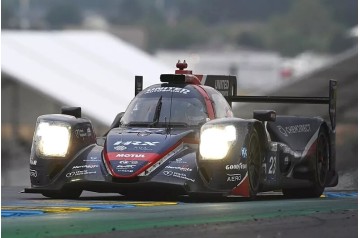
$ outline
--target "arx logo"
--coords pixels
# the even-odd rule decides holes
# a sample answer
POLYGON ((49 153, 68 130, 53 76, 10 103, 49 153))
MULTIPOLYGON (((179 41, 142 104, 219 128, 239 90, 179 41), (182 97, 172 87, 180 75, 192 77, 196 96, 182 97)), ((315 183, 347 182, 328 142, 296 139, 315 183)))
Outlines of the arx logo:
POLYGON ((114 143, 114 146, 123 145, 128 146, 126 145, 142 146, 157 146, 155 145, 161 142, 155 142, 139 141, 118 141, 114 143))

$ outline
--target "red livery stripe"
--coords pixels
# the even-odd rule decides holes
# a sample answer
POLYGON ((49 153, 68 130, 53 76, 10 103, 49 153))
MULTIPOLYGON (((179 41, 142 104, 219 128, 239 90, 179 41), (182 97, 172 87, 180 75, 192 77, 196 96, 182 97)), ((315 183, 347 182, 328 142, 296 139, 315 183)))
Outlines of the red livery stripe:
POLYGON ((150 153, 132 152, 108 152, 107 154, 107 158, 109 161, 114 160, 145 160, 151 162, 155 161, 159 154, 155 153, 150 153))
POLYGON ((246 174, 245 178, 233 189, 231 193, 232 195, 236 195, 246 197, 250 197, 250 193, 249 192, 250 187, 249 181, 248 174, 246 174))

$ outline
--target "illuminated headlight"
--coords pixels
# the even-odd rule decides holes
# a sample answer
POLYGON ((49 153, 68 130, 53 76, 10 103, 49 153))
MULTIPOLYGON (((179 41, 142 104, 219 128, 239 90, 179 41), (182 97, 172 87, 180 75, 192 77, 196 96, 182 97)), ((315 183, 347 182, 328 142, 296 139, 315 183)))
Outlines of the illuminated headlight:
POLYGON ((201 133, 200 142, 200 153, 203 159, 208 159, 217 160, 225 158, 228 152, 231 145, 236 139, 236 128, 231 125, 223 127, 212 127, 204 129, 201 133))
POLYGON ((66 124, 60 123, 56 123, 40 122, 37 128, 36 133, 36 147, 39 154, 44 156, 59 157, 65 157, 68 151, 70 140, 70 126, 66 124))

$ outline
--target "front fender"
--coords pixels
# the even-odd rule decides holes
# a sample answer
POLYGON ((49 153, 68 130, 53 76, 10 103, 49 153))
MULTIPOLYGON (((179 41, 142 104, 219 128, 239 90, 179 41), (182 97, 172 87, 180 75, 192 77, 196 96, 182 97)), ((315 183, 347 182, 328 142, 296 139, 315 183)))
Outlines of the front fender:
MULTIPOLYGON (((49 185, 54 179, 77 154, 78 152, 87 147, 96 143, 96 136, 91 123, 88 119, 82 118, 76 118, 72 116, 59 114, 49 114, 38 117, 34 134, 31 151, 30 160, 30 179, 32 187, 49 185), (52 125, 59 124, 67 125, 70 134, 69 143, 66 154, 63 156, 54 156, 44 155, 40 153, 39 146, 40 135, 38 135, 39 126, 43 123, 52 125)), ((60 143, 57 138, 47 138, 50 140, 60 143)))
MULTIPOLYGON (((223 119, 217 119, 207 122, 201 129, 202 132, 207 129, 213 127, 225 127, 232 124, 236 129, 236 140, 232 142, 227 154, 223 159, 216 160, 203 158, 200 153, 197 157, 200 173, 206 185, 212 189, 231 193, 232 190, 242 184, 247 186, 248 181, 247 178, 247 147, 249 136, 253 130, 259 131, 258 127, 263 129, 260 122, 254 119, 246 120, 238 118, 225 118, 223 119)), ((241 191, 238 195, 248 196, 247 191, 243 193, 241 191)), ((212 138, 215 140, 219 140, 222 138, 212 138)), ((260 131, 261 137, 264 130, 260 131)))

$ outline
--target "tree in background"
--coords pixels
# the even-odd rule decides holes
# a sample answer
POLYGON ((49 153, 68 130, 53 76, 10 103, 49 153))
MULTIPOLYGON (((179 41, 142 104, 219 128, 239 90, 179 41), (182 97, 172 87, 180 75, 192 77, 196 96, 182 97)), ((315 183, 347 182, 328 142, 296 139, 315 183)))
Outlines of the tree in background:
POLYGON ((4 29, 9 29, 18 28, 18 27, 16 23, 16 18, 14 8, 19 4, 10 0, 2 0, 1 3, 1 28, 4 29))
POLYGON ((272 18, 263 34, 264 44, 267 48, 277 50, 285 55, 293 55, 308 50, 323 52, 329 51, 333 40, 336 35, 342 33, 344 29, 332 19, 330 12, 326 5, 320 3, 320 1, 306 0, 295 0, 288 13, 283 16, 277 16, 272 18))
MULTIPOLYGON (((30 6, 28 10, 30 29, 36 29, 36 22, 41 22, 42 29, 47 26, 51 29, 60 29, 70 26, 81 27, 82 15, 90 12, 102 16, 109 21, 114 28, 124 27, 133 27, 146 30, 148 42, 148 51, 153 52, 160 48, 169 48, 184 49, 198 47, 204 48, 225 45, 242 46, 259 49, 278 51, 285 55, 294 55, 306 50, 311 50, 323 52, 339 52, 354 44, 352 39, 346 38, 345 31, 357 24, 357 0, 250 0, 183 0, 179 1, 163 0, 67 0, 28 0, 30 6)), ((19 28, 20 24, 20 0, 2 0, 2 29, 19 28)))
POLYGON ((76 25, 81 24, 82 20, 82 14, 78 6, 74 4, 70 3, 57 3, 59 4, 52 5, 48 11, 45 18, 49 24, 51 28, 58 29, 60 29, 70 25, 76 25))

